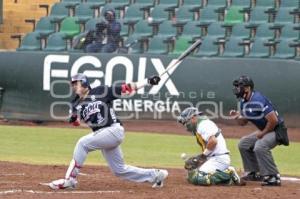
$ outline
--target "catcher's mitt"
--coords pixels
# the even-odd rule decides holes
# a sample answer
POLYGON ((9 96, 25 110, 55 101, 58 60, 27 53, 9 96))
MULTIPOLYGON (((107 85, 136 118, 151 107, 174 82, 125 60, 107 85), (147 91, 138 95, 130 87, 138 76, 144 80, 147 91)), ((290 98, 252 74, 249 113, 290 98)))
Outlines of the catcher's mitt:
POLYGON ((199 167, 204 163, 207 161, 205 160, 207 160, 205 155, 201 154, 196 156, 191 157, 185 161, 185 166, 183 167, 187 170, 191 170, 195 169, 199 167))

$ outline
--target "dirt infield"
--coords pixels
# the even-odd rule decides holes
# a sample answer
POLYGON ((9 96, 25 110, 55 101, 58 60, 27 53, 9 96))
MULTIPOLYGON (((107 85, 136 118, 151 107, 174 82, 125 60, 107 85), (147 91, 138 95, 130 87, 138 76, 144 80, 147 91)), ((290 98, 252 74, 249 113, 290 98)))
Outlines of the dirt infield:
POLYGON ((53 191, 44 186, 38 184, 42 182, 49 182, 49 180, 61 178, 65 174, 66 166, 41 166, 22 164, 4 162, 0 162, 0 198, 58 198, 62 199, 69 198, 75 199, 80 198, 124 198, 134 198, 138 199, 145 198, 185 198, 209 198, 213 199, 222 197, 227 199, 240 198, 246 199, 251 198, 268 198, 272 199, 293 198, 299 198, 300 194, 300 182, 292 182, 283 181, 282 187, 261 187, 259 183, 250 183, 246 186, 240 187, 234 186, 202 187, 190 185, 185 181, 185 173, 183 169, 169 169, 170 175, 162 189, 155 189, 151 188, 151 184, 145 183, 134 183, 122 180, 113 176, 107 167, 99 166, 87 166, 82 169, 82 173, 79 177, 79 184, 76 190, 70 190, 53 191))

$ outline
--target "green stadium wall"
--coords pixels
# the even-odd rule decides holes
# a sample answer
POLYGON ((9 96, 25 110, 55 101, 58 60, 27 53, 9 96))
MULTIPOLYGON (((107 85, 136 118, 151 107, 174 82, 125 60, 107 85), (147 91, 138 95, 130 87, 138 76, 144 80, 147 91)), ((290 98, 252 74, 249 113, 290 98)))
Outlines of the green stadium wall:
MULTIPOLYGON (((225 118, 231 108, 237 109, 237 102, 232 93, 232 80, 242 74, 251 76, 255 83, 255 88, 267 96, 276 106, 279 112, 283 115, 290 126, 300 126, 298 120, 300 116, 300 86, 299 82, 300 70, 299 62, 293 60, 228 58, 201 58, 189 57, 169 72, 172 74, 163 76, 160 86, 142 89, 139 93, 130 98, 125 98, 115 102, 115 108, 119 115, 124 119, 142 118, 147 119, 171 119, 185 106, 192 104, 207 112, 212 118, 225 118)), ((4 118, 26 120, 41 121, 66 120, 68 115, 70 96, 70 90, 68 84, 71 74, 84 71, 90 78, 91 83, 97 83, 109 85, 117 81, 137 81, 158 73, 162 73, 167 66, 177 58, 175 56, 111 54, 97 54, 26 52, 0 52, 0 86, 2 90, 0 94, 0 113, 4 118)))

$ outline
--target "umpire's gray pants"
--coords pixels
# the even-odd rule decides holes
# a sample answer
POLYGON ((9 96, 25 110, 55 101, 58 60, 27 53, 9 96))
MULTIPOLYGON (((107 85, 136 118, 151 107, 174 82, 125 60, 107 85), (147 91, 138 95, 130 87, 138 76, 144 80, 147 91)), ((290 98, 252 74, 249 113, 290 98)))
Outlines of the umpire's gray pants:
POLYGON ((238 145, 242 159, 243 163, 244 169, 247 172, 258 172, 259 170, 261 176, 270 175, 275 175, 279 173, 275 163, 272 155, 271 150, 272 149, 277 145, 275 132, 271 132, 266 134, 262 139, 257 139, 256 134, 256 132, 252 133, 252 134, 242 137, 238 145))

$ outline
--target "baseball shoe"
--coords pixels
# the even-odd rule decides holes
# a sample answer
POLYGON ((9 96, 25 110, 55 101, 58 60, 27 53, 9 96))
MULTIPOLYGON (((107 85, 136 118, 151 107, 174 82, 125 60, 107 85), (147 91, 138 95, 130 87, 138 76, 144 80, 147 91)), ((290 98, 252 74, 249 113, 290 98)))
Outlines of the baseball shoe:
POLYGON ((158 169, 156 170, 157 176, 155 180, 153 186, 152 184, 152 188, 159 188, 163 187, 163 183, 164 181, 168 176, 168 171, 166 170, 161 170, 163 169, 160 170, 158 169))
POLYGON ((229 172, 230 170, 231 175, 231 179, 234 185, 242 186, 246 185, 246 182, 242 179, 240 178, 234 167, 230 166, 228 168, 229 172))
POLYGON ((263 179, 263 177, 257 172, 250 172, 240 178, 243 180, 246 181, 262 181, 263 179))
POLYGON ((49 187, 54 190, 63 189, 74 189, 76 187, 77 181, 77 180, 73 178, 68 178, 70 179, 63 179, 55 180, 50 183, 49 182, 49 187))
POLYGON ((281 186, 281 182, 280 175, 278 174, 276 175, 272 175, 264 176, 263 180, 261 184, 263 186, 281 186))

